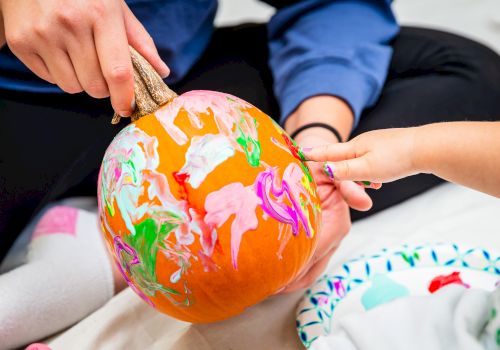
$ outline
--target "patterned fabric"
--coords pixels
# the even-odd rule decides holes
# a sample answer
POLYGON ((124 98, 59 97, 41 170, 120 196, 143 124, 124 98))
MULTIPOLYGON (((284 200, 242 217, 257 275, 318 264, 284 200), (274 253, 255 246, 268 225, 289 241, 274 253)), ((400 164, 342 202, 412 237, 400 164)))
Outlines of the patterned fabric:
MULTIPOLYGON (((430 244, 428 245, 407 245, 394 249, 383 248, 380 253, 372 255, 364 255, 343 264, 334 274, 324 275, 308 290, 298 308, 296 326, 301 340, 308 349, 319 336, 329 334, 336 307, 349 294, 364 284, 372 281, 377 275, 422 268, 443 267, 481 271, 486 276, 490 277, 489 284, 489 290, 493 290, 500 274, 500 255, 482 248, 467 248, 454 244, 430 244)), ((430 294, 427 284, 420 289, 423 295, 430 294)), ((430 282, 434 276, 428 276, 430 282)), ((475 285, 471 283, 471 287, 481 287, 475 285)))

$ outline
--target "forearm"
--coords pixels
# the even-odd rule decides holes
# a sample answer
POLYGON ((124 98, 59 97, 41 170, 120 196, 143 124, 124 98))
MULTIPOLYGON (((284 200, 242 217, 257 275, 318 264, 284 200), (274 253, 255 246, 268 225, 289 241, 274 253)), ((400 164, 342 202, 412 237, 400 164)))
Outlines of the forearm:
POLYGON ((0 1, 0 48, 2 48, 4 46, 6 42, 4 25, 2 12, 1 7, 1 0, 0 1))
POLYGON ((500 198, 500 122, 452 122, 448 123, 432 124, 417 128, 415 135, 414 158, 414 166, 418 172, 431 173, 446 180, 464 185, 500 198))

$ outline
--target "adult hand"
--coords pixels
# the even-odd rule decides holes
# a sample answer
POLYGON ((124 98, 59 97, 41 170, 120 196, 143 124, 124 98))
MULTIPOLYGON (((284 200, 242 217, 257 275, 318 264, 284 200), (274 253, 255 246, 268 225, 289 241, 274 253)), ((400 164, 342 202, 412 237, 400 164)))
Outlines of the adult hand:
POLYGON ((134 96, 134 81, 129 49, 129 44, 144 56, 163 77, 169 75, 169 69, 159 56, 152 39, 128 7, 123 0, 0 0, 0 10, 3 15, 6 41, 12 52, 30 69, 41 78, 51 83, 56 84, 63 90, 69 93, 87 92, 91 96, 97 98, 111 97, 111 102, 115 111, 122 116, 129 116, 133 110, 134 96))
POLYGON ((1 5, 0 7, 0 49, 5 45, 6 41, 5 36, 4 23, 3 19, 3 15, 1 11, 1 5))
MULTIPOLYGON (((351 227, 349 207, 358 210, 368 210, 373 203, 362 187, 350 181, 339 182, 333 181, 326 176, 320 163, 310 163, 310 168, 317 185, 318 194, 321 202, 322 216, 322 222, 321 229, 318 233, 318 244, 312 259, 297 279, 289 285, 282 292, 292 292, 310 285, 319 277, 326 267, 332 255, 351 227)), ((341 133, 345 140, 348 136, 353 120, 352 113, 348 106, 341 100, 331 96, 318 96, 305 101, 291 118, 286 126, 287 130, 291 131, 302 125, 314 121, 321 121, 333 123, 341 133), (307 120, 310 116, 314 120, 307 120)), ((337 139, 330 131, 319 128, 313 128, 302 131, 296 138, 297 143, 303 147, 312 147, 324 144, 339 143, 337 139)))
POLYGON ((318 233, 318 244, 312 259, 303 271, 301 275, 283 291, 285 293, 308 287, 323 273, 331 257, 351 228, 351 223, 349 207, 359 210, 368 210, 373 203, 362 187, 350 181, 342 182, 333 182, 327 178, 324 174, 321 166, 312 165, 310 167, 317 184, 317 189, 321 204, 321 214, 322 216, 321 229, 318 233))

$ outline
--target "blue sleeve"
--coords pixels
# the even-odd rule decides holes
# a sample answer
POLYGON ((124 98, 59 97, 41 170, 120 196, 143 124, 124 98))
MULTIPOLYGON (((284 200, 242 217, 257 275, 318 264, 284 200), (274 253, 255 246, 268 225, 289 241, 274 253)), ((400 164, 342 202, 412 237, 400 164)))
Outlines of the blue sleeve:
POLYGON ((281 123, 307 98, 318 95, 334 95, 346 101, 354 112, 354 127, 359 121, 360 115, 364 108, 373 105, 379 96, 386 77, 392 53, 390 42, 398 32, 399 28, 390 7, 390 0, 303 0, 282 8, 275 14, 269 23, 270 64, 275 83, 274 87, 281 109, 281 123))

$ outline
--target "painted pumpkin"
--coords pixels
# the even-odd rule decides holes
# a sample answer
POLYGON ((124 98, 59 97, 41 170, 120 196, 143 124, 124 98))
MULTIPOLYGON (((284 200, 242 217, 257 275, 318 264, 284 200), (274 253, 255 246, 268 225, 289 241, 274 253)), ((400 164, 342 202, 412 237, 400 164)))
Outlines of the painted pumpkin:
POLYGON ((168 89, 143 59, 132 52, 136 78, 136 99, 139 113, 145 114, 124 128, 115 138, 105 153, 99 177, 99 211, 105 240, 124 277, 133 290, 150 305, 173 317, 190 322, 212 322, 230 317, 276 293, 296 278, 313 254, 320 220, 318 199, 314 182, 295 145, 282 129, 261 111, 239 98, 223 93, 207 91, 194 91, 178 96, 168 89), (163 101, 154 102, 158 89, 164 89, 163 101))

